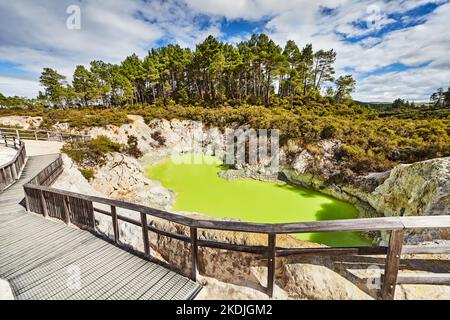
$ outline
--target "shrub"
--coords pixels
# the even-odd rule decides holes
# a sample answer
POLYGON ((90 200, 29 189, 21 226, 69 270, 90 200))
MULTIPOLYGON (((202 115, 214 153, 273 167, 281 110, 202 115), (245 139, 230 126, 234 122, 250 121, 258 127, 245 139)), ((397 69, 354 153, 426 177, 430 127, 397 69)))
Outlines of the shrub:
POLYGON ((164 146, 166 142, 166 140, 165 138, 160 131, 156 131, 151 134, 152 139, 158 142, 159 146, 164 146))
POLYGON ((81 168, 79 170, 85 179, 89 181, 93 179, 94 179, 95 175, 93 170, 89 168, 81 168))
POLYGON ((329 124, 331 125, 326 125, 322 130, 320 134, 321 138, 324 139, 331 139, 336 137, 337 129, 333 124, 329 124))
POLYGON ((105 163, 106 155, 111 152, 118 152, 122 149, 122 145, 118 143, 111 141, 108 137, 104 136, 100 136, 95 139, 93 139, 87 142, 71 142, 64 145, 61 151, 65 153, 78 165, 83 168, 91 168, 97 165, 104 165, 105 163))
POLYGON ((143 153, 142 152, 138 147, 138 140, 136 136, 130 135, 129 137, 128 135, 127 145, 124 149, 124 152, 129 155, 135 158, 139 158, 142 157, 143 153))

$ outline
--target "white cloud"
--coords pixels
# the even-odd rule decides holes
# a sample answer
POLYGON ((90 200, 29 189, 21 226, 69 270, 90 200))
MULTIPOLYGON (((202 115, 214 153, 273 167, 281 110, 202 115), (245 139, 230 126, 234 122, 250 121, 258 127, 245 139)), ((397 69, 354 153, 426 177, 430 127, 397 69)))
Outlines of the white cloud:
MULTIPOLYGON (((222 33, 220 24, 223 18, 230 20, 244 19, 254 21, 266 20, 265 31, 282 46, 289 39, 295 40, 300 46, 311 42, 316 49, 335 49, 338 53, 336 65, 339 73, 344 73, 345 68, 353 68, 357 77, 380 68, 396 63, 414 66, 432 62, 426 67, 364 78, 358 82, 355 98, 362 100, 391 100, 399 96, 424 101, 435 88, 448 85, 450 62, 450 39, 447 35, 450 28, 450 3, 445 0, 404 0, 394 1, 372 0, 318 0, 313 2, 308 0, 110 0, 92 0, 80 1, 82 20, 81 30, 69 30, 65 27, 67 6, 78 1, 64 0, 52 2, 40 0, 0 1, 0 61, 4 60, 22 65, 22 69, 32 73, 36 82, 42 67, 53 67, 70 77, 76 64, 87 64, 95 58, 115 63, 134 52, 141 56, 158 41, 175 42, 192 48, 209 34, 235 42, 249 37, 248 33, 229 36, 222 33), (372 30, 361 28, 353 22, 365 23, 375 15, 378 28, 393 22, 388 13, 401 13, 431 2, 443 4, 427 17, 426 23, 413 27, 390 32, 382 38, 369 37, 357 43, 344 42, 339 33, 343 33, 350 37, 367 36, 372 30), (334 9, 331 15, 325 16, 320 14, 321 6, 334 9), (204 17, 208 18, 208 24, 201 24, 204 17)), ((19 91, 28 96, 37 95, 38 86, 31 80, 9 75, 0 81, 0 92, 11 94, 19 91), (12 83, 21 83, 24 88, 14 89, 12 83)))
POLYGON ((36 93, 40 90, 38 82, 36 80, 19 77, 4 76, 0 75, 0 92, 4 92, 9 96, 29 96, 29 92, 36 92, 36 93))

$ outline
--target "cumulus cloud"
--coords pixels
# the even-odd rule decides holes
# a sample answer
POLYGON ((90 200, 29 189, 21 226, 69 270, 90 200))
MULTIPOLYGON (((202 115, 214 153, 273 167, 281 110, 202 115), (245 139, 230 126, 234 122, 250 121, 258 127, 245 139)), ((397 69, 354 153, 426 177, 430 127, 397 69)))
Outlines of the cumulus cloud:
POLYGON ((316 49, 335 49, 338 53, 336 66, 339 75, 351 69, 358 81, 355 97, 360 100, 387 101, 400 97, 423 101, 438 87, 448 85, 450 65, 450 39, 447 35, 450 27, 450 4, 448 0, 402 0, 396 1, 374 0, 318 0, 313 2, 308 0, 112 0, 105 1, 95 0, 76 1, 72 0, 48 1, 38 0, 20 0, 0 3, 0 61, 18 64, 20 69, 29 72, 25 80, 22 75, 1 75, 0 93, 35 96, 39 88, 37 82, 39 74, 43 67, 53 67, 70 77, 76 64, 87 64, 94 58, 116 63, 133 52, 143 56, 150 47, 163 43, 175 43, 192 48, 209 34, 234 42, 248 38, 252 30, 244 30, 239 34, 228 35, 222 31, 224 21, 265 21, 262 30, 282 46, 289 39, 295 40, 300 46, 311 42, 316 49), (82 16, 81 30, 70 30, 66 28, 66 8, 72 4, 79 4, 82 16), (439 5, 436 9, 421 15, 408 14, 411 10, 430 4, 439 5), (394 64, 406 66, 403 70, 380 73, 376 71, 394 64), (393 28, 397 23, 402 26, 393 28))

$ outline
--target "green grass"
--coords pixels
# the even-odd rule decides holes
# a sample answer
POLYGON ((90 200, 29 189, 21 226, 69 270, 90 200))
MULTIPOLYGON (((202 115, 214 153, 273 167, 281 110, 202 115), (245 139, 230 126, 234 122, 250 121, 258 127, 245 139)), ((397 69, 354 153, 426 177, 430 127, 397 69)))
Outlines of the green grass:
MULTIPOLYGON (((198 212, 221 218, 232 218, 248 222, 275 223, 328 220, 354 218, 357 214, 356 208, 349 204, 307 189, 294 187, 290 185, 265 182, 250 179, 227 181, 219 177, 218 174, 222 167, 219 161, 215 157, 195 156, 195 160, 206 162, 202 164, 190 164, 186 162, 193 158, 189 155, 175 157, 173 160, 168 159, 161 163, 146 168, 146 172, 149 178, 161 181, 164 186, 176 192, 176 203, 172 209, 176 211, 198 212)), ((370 242, 359 233, 323 233, 319 234, 297 234, 298 238, 332 246, 343 246, 370 245, 370 242)))

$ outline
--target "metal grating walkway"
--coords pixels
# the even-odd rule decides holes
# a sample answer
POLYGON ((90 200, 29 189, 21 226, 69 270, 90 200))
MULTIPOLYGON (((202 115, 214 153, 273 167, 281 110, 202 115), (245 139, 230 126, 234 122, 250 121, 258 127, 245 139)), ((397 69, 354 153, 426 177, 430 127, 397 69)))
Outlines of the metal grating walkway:
POLYGON ((140 258, 105 241, 88 232, 37 216, 28 213, 20 203, 24 196, 22 186, 46 166, 57 158, 56 154, 47 156, 30 157, 20 180, 0 195, 0 277, 9 281, 16 299, 36 300, 59 299, 82 300, 105 299, 120 300, 126 299, 147 300, 173 300, 193 299, 202 287, 189 279, 159 265, 140 258))

